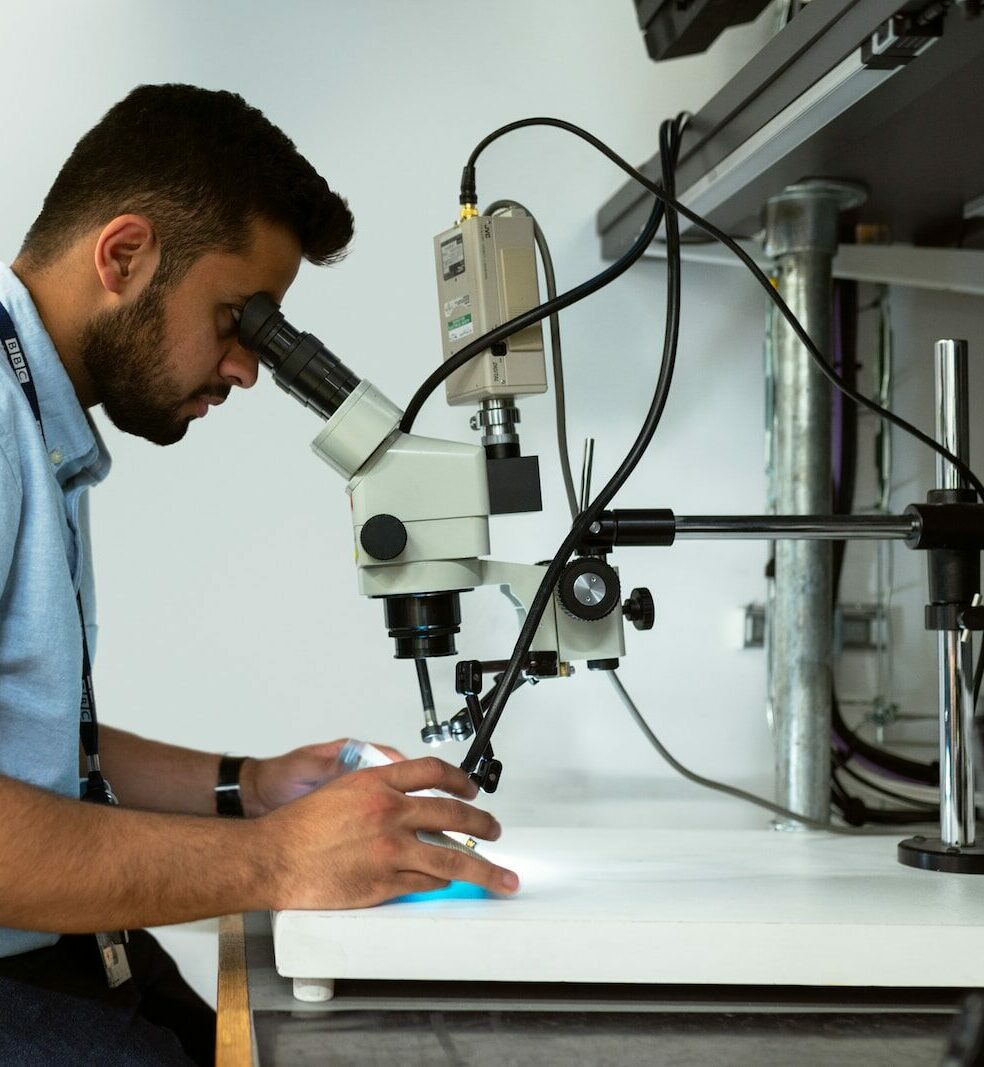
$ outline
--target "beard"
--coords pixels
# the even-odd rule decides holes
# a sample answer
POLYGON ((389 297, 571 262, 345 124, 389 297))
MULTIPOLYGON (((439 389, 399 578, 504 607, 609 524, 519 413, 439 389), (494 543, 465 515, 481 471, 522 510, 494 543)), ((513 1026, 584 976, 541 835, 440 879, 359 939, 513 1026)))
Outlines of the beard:
POLYGON ((79 340, 80 357, 110 421, 120 430, 163 446, 181 441, 192 418, 179 412, 191 397, 184 396, 168 376, 168 353, 165 336, 165 287, 151 283, 132 305, 99 315, 86 325, 79 340))

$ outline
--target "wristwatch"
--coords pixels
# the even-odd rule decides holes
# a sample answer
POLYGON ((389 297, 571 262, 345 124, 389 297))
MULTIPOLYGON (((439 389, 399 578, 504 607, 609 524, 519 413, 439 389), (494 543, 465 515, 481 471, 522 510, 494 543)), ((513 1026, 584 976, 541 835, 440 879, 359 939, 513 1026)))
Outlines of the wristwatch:
POLYGON ((217 784, 214 788, 217 815, 243 817, 244 812, 240 787, 240 773, 242 765, 248 757, 223 755, 220 759, 217 784))

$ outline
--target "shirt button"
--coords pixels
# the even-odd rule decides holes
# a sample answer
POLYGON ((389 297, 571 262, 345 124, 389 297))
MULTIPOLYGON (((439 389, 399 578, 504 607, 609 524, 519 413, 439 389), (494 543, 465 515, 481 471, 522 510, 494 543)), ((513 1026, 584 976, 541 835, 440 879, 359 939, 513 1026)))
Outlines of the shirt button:
POLYGON ((56 465, 60 464, 62 460, 62 453, 57 449, 53 449, 50 453, 50 459, 53 464, 56 465))

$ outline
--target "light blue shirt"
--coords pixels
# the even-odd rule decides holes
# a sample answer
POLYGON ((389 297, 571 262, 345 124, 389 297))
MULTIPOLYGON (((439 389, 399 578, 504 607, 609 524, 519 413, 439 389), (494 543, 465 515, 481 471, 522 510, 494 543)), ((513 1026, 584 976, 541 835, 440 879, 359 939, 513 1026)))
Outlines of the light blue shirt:
MULTIPOLYGON (((88 516, 88 488, 107 476, 111 460, 100 437, 84 411, 28 291, 9 268, 0 263, 0 300, 12 319, 36 385, 46 440, 42 439, 27 399, 5 355, 0 351, 0 773, 75 799, 79 794, 79 725, 82 648, 76 593, 81 592, 90 652, 95 656, 96 628, 88 516)), ((55 943, 57 935, 0 928, 0 958, 55 943)))

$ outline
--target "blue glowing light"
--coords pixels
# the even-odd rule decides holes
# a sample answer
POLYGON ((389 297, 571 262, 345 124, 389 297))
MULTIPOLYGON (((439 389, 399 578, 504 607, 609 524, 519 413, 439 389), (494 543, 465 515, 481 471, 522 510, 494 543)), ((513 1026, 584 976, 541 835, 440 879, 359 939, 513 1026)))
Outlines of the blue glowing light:
POLYGON ((492 898, 493 894, 483 887, 462 881, 451 881, 447 887, 430 891, 407 894, 393 899, 388 903, 422 903, 449 900, 479 900, 492 898))

